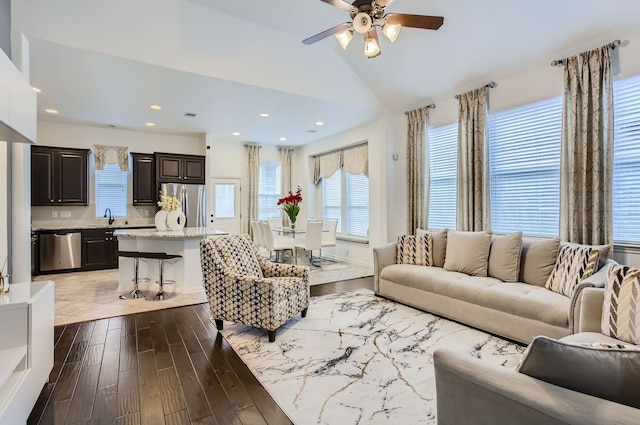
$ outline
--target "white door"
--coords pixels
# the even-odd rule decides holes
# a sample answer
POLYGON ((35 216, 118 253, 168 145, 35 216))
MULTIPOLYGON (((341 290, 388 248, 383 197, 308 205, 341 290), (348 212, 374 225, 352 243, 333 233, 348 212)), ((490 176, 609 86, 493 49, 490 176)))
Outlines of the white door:
POLYGON ((210 216, 208 222, 208 227, 210 231, 215 230, 220 230, 228 232, 230 234, 239 234, 241 229, 240 212, 240 178, 220 178, 212 177, 210 181, 211 192, 209 198, 211 201, 209 208, 210 216))

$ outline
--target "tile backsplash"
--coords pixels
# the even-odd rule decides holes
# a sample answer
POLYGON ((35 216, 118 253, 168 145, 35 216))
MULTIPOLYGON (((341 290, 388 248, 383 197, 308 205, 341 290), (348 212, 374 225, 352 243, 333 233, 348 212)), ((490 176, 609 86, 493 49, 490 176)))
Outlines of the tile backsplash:
MULTIPOLYGON (((87 226, 108 225, 108 219, 102 217, 102 213, 98 218, 96 212, 95 205, 87 206, 70 206, 48 207, 31 207, 33 229, 58 227, 63 228, 76 227, 81 228, 87 226)), ((153 225, 157 207, 153 206, 139 206, 127 205, 127 217, 115 217, 114 226, 135 225, 153 225)))

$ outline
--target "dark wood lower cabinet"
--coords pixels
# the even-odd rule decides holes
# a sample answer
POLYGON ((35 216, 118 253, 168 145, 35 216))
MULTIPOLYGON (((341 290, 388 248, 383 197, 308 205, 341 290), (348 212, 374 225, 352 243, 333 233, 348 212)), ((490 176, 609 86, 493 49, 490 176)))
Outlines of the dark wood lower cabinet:
POLYGON ((82 231, 82 270, 85 271, 118 268, 118 244, 117 237, 113 236, 114 229, 89 229, 82 231))

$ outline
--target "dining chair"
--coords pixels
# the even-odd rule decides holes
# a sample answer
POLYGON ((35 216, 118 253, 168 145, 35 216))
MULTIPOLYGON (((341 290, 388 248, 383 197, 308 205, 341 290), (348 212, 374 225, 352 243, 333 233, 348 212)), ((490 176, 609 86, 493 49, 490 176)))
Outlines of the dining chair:
POLYGON ((258 220, 251 220, 250 222, 250 226, 252 234, 252 239, 254 243, 254 245, 258 248, 258 252, 261 245, 262 244, 261 237, 261 233, 258 227, 258 220))
POLYGON ((338 219, 325 219, 323 222, 322 245, 322 247, 332 247, 336 246, 336 235, 337 229, 338 219))
POLYGON ((280 262, 284 262, 284 252, 289 251, 293 254, 294 248, 292 243, 288 242, 283 239, 276 239, 273 234, 270 223, 268 221, 260 222, 261 229, 262 227, 263 240, 265 247, 269 252, 269 258, 271 258, 271 253, 275 252, 276 256, 275 258, 277 263, 280 256, 280 262))
POLYGON ((268 219, 268 221, 272 229, 272 230, 276 228, 280 228, 283 226, 281 217, 272 217, 268 219))
POLYGON ((322 262, 322 258, 321 254, 322 246, 323 221, 310 221, 307 223, 304 242, 300 243, 294 245, 294 255, 296 265, 297 263, 297 249, 302 249, 306 251, 310 251, 310 263, 315 265, 312 260, 313 258, 313 250, 319 250, 319 265, 321 268, 322 262))

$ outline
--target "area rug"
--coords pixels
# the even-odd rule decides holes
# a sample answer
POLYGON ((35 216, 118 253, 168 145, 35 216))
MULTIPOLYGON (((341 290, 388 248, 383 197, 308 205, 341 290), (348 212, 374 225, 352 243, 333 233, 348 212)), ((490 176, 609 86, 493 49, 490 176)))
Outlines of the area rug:
POLYGON ((450 348, 487 362, 507 367, 514 367, 524 351, 523 347, 451 321, 375 296, 371 290, 361 289, 356 291, 313 298, 306 318, 296 317, 279 330, 275 343, 269 343, 264 331, 236 324, 226 323, 223 335, 285 412, 296 425, 317 424, 337 425, 372 424, 436 424, 435 386, 432 354, 437 347, 450 348))

